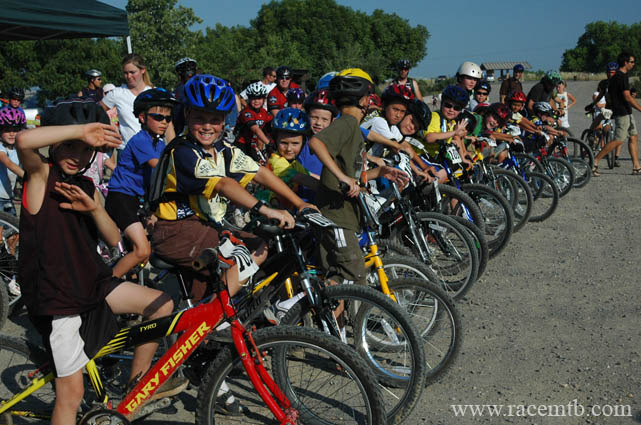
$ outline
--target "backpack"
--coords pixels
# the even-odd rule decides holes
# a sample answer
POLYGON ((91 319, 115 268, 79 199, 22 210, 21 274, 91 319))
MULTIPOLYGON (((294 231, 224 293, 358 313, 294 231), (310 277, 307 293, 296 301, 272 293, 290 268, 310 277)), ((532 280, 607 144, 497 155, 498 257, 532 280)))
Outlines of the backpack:
POLYGON ((175 199, 178 194, 165 194, 165 181, 171 165, 171 155, 173 150, 181 144, 185 142, 185 139, 181 137, 176 137, 165 147, 159 159, 159 162, 153 170, 151 175, 149 189, 145 195, 145 209, 152 212, 156 211, 160 203, 169 201, 175 199))

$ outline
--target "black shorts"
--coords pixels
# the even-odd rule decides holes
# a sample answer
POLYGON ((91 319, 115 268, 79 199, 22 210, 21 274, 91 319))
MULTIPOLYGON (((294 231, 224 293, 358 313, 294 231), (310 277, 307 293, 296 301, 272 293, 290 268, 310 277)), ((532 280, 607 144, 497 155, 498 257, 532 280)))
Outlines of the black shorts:
POLYGON ((105 204, 105 208, 110 217, 112 218, 120 230, 124 232, 127 227, 132 224, 140 221, 138 215, 138 211, 140 207, 139 197, 112 191, 109 190, 105 204))
MULTIPOLYGON (((104 298, 94 309, 82 313, 69 315, 56 315, 30 316, 31 321, 42 337, 44 346, 52 360, 53 370, 56 377, 62 377, 69 376, 85 367, 89 360, 95 356, 102 347, 106 345, 119 330, 119 326, 115 315, 104 298)), ((105 283, 107 287, 105 297, 123 281, 113 277, 109 282, 105 283)))

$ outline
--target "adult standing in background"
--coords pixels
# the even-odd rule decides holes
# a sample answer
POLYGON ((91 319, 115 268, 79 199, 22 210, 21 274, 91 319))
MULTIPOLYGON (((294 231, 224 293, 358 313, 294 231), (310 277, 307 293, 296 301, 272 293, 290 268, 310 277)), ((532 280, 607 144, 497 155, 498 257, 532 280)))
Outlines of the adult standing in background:
POLYGON ((410 89, 415 96, 417 98, 422 101, 423 97, 416 80, 409 77, 409 72, 411 68, 411 62, 406 59, 402 59, 397 61, 396 66, 398 73, 398 75, 396 79, 392 81, 392 84, 397 84, 404 85, 410 89))
MULTIPOLYGON (((622 52, 617 59, 619 68, 615 75, 609 80, 608 91, 612 104, 613 115, 615 120, 615 141, 622 143, 628 138, 628 149, 631 156, 633 166, 632 175, 641 175, 641 166, 639 162, 638 151, 638 128, 632 113, 632 108, 641 111, 641 107, 630 93, 629 76, 629 72, 635 67, 635 57, 628 52, 622 52)), ((595 167, 597 162, 595 157, 595 167)))
POLYGON ((505 99, 509 93, 517 91, 523 92, 521 80, 524 72, 524 66, 521 64, 516 64, 513 68, 513 75, 503 80, 499 91, 500 97, 500 102, 504 104, 506 103, 505 99))
POLYGON ((534 103, 541 102, 549 103, 555 112, 558 113, 558 109, 552 100, 554 92, 554 89, 558 83, 562 81, 561 75, 558 71, 550 70, 541 78, 540 82, 534 85, 530 90, 527 96, 526 107, 529 114, 533 113, 533 107, 534 103))
MULTIPOLYGON (((177 136, 182 133, 185 125, 184 106, 182 102, 184 94, 183 91, 184 84, 193 76, 197 73, 197 60, 187 57, 183 57, 175 63, 174 68, 179 80, 179 84, 174 88, 174 96, 179 103, 172 109, 172 122, 174 130, 177 136)), ((166 134, 166 140, 170 142, 173 138, 171 134, 166 134)))
MULTIPOLYGON (((273 67, 269 66, 264 68, 263 69, 262 73, 264 78, 260 81, 267 89, 267 93, 270 93, 275 87, 277 78, 276 71, 273 67)), ((242 108, 240 109, 247 107, 248 103, 247 88, 246 88, 240 92, 240 100, 242 108)), ((263 107, 267 111, 267 102, 264 102, 263 107)))
POLYGON ((141 126, 138 118, 134 116, 133 109, 134 100, 140 93, 153 87, 147 69, 141 56, 137 54, 127 54, 122 61, 122 70, 126 83, 121 86, 114 89, 105 96, 100 103, 103 108, 107 111, 113 107, 117 107, 119 127, 123 142, 118 149, 123 150, 130 138, 141 130, 141 126))
POLYGON ((78 92, 77 96, 83 98, 90 98, 96 102, 100 102, 104 96, 104 92, 102 88, 102 74, 99 70, 95 69, 91 69, 84 73, 88 81, 87 87, 78 92))

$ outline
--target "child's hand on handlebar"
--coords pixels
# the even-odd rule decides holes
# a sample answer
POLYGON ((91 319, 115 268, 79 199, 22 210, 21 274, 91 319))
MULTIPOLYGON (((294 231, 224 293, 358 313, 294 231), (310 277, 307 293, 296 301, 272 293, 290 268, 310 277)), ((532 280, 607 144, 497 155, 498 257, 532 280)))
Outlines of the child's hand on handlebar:
POLYGON ((316 211, 320 212, 320 211, 316 205, 305 202, 303 202, 298 208, 298 212, 300 212, 306 209, 312 209, 316 211))
POLYGON ((339 181, 345 185, 345 187, 341 187, 342 191, 349 197, 357 197, 360 191, 360 187, 357 180, 353 178, 345 176, 344 178, 339 181))
POLYGON ((276 220, 280 223, 278 225, 280 228, 291 229, 295 226, 295 220, 293 216, 287 211, 274 209, 267 207, 263 214, 267 218, 276 220))
POLYGON ((402 187, 406 185, 409 181, 409 177, 406 173, 399 169, 387 166, 382 167, 379 175, 388 179, 398 184, 402 187))

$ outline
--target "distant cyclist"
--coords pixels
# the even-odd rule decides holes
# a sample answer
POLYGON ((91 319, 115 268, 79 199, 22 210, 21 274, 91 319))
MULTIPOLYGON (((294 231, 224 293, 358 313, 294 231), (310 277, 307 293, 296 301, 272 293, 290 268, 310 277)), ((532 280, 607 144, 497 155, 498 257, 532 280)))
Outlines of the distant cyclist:
POLYGON ((173 125, 176 135, 180 135, 184 128, 185 123, 184 112, 184 107, 182 103, 183 95, 183 86, 197 71, 197 64, 196 60, 188 57, 183 57, 175 63, 174 68, 179 80, 179 84, 174 88, 174 96, 179 103, 172 110, 173 125))
POLYGON ((421 92, 417 81, 409 77, 409 72, 411 68, 411 62, 406 59, 402 59, 397 61, 396 66, 398 73, 398 75, 396 79, 392 81, 392 84, 404 85, 411 90, 413 94, 417 99, 422 100, 423 97, 421 92))
POLYGON ((9 102, 8 106, 15 109, 20 109, 24 113, 21 107, 23 101, 25 96, 24 89, 16 87, 11 87, 8 92, 8 98, 9 102))
POLYGON ((102 87, 102 74, 99 70, 95 69, 90 69, 84 74, 88 82, 87 86, 78 92, 77 96, 83 98, 87 98, 91 99, 96 102, 102 101, 104 94, 102 87))
POLYGON ((281 66, 276 70, 277 80, 276 79, 277 85, 269 92, 267 101, 268 107, 268 111, 274 116, 282 109, 286 106, 287 103, 286 94, 290 88, 299 88, 298 84, 292 82, 292 70, 287 66, 281 66))

